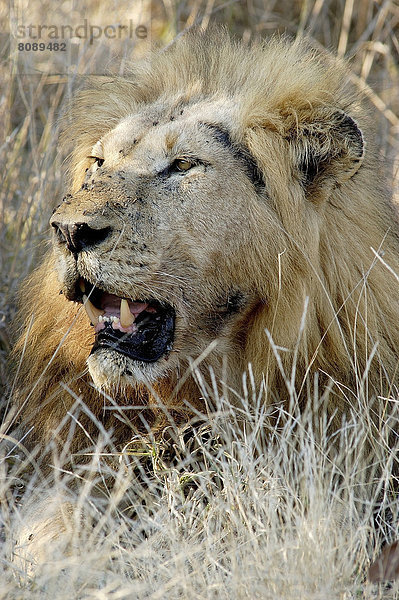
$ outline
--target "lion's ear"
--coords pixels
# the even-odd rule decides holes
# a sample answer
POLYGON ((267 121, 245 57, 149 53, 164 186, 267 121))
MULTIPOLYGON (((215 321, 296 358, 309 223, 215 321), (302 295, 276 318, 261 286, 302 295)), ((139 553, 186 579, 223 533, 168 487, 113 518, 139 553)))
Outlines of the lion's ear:
POLYGON ((326 109, 320 112, 308 114, 306 118, 298 118, 291 128, 287 136, 289 142, 293 160, 300 172, 303 179, 304 186, 309 186, 315 183, 320 178, 332 178, 339 182, 348 180, 357 172, 363 162, 364 154, 364 141, 362 133, 354 119, 342 111, 330 111, 326 109))

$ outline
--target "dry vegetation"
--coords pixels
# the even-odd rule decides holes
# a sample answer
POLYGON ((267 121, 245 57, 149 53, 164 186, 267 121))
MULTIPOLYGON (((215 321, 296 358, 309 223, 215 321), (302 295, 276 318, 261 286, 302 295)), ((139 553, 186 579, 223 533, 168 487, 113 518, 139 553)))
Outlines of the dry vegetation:
MULTIPOLYGON (((217 407, 207 425, 187 432, 170 431, 174 444, 144 445, 135 439, 122 455, 112 455, 112 441, 105 438, 98 443, 86 468, 72 474, 63 472, 61 461, 54 459, 55 483, 50 494, 57 498, 67 498, 76 517, 76 526, 46 546, 44 560, 31 579, 24 562, 11 562, 14 526, 24 518, 21 499, 48 493, 48 485, 37 467, 40 457, 27 454, 9 438, 2 443, 1 463, 2 537, 0 598, 88 598, 106 599, 141 598, 300 599, 399 598, 398 585, 372 585, 367 582, 367 568, 378 552, 383 535, 394 539, 398 531, 397 505, 385 491, 395 451, 387 460, 382 449, 375 448, 375 463, 383 461, 383 476, 376 481, 358 460, 368 416, 354 411, 353 419, 342 427, 338 454, 331 460, 332 440, 322 433, 327 429, 322 417, 315 433, 310 414, 280 414, 281 429, 268 435, 262 398, 253 397, 250 380, 240 408, 231 409, 229 393, 209 403, 217 407), (377 499, 382 507, 377 526, 373 514, 377 499), (79 485, 67 486, 71 479, 79 485)), ((62 195, 62 159, 57 153, 57 116, 80 78, 76 75, 122 69, 133 45, 137 55, 145 51, 146 44, 121 43, 113 46, 108 39, 91 45, 83 42, 68 64, 58 65, 59 73, 35 74, 38 58, 31 57, 19 68, 7 59, 14 56, 15 43, 6 36, 0 38, 5 61, 0 68, 1 82, 0 123, 3 129, 0 144, 1 175, 0 210, 0 374, 6 407, 13 380, 7 377, 6 357, 10 344, 9 324, 15 310, 15 295, 21 280, 31 271, 49 241, 48 217, 62 195)), ((223 22, 247 43, 256 35, 267 37, 276 32, 307 33, 315 43, 350 58, 354 81, 375 106, 381 152, 392 175, 393 185, 398 186, 399 124, 399 5, 392 0, 253 0, 241 1, 201 0, 134 5, 122 2, 101 14, 93 1, 87 0, 85 11, 71 0, 59 5, 63 23, 80 22, 86 15, 94 23, 126 22, 125 14, 151 24, 152 41, 164 45, 193 23, 223 22)), ((29 8, 29 22, 42 23, 60 20, 51 5, 33 1, 29 8)), ((1 5, 2 32, 9 30, 9 9, 1 5)), ((75 416, 86 407, 77 397, 75 416)), ((319 400, 321 416, 324 399, 319 400)))

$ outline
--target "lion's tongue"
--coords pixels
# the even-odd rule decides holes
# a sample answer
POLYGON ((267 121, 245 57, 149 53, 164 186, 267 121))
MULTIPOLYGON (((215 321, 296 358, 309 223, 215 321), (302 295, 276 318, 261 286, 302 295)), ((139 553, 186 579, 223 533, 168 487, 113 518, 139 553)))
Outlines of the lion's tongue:
POLYGON ((134 333, 138 330, 135 321, 138 315, 144 311, 151 313, 156 313, 157 309, 145 302, 135 302, 106 292, 102 292, 98 308, 92 304, 89 297, 83 294, 82 298, 84 307, 92 324, 95 328, 96 333, 104 329, 106 323, 111 323, 112 329, 117 329, 125 333, 134 333))
MULTIPOLYGON (((121 298, 115 295, 104 292, 101 298, 101 309, 104 310, 104 316, 115 316, 120 317, 121 311, 121 298)), ((148 303, 134 302, 130 300, 126 300, 129 309, 131 314, 135 317, 143 311, 148 308, 148 303)), ((127 309, 126 304, 124 310, 122 304, 122 311, 127 309)))
POLYGON ((96 334, 104 328, 106 322, 111 323, 113 329, 117 329, 126 333, 135 333, 137 329, 135 322, 136 317, 146 309, 150 312, 156 312, 156 309, 149 307, 148 303, 140 302, 135 302, 121 298, 115 295, 104 292, 101 297, 100 308, 96 308, 85 294, 83 296, 83 304, 92 324, 95 328, 96 334))

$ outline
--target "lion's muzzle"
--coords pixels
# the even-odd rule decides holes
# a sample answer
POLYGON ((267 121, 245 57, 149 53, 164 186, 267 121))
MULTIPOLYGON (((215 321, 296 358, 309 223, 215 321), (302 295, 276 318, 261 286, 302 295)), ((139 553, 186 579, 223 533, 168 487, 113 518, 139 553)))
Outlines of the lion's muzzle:
POLYGON ((133 298, 120 291, 110 290, 103 282, 99 288, 98 277, 90 272, 90 263, 112 266, 115 241, 112 237, 116 229, 110 225, 105 210, 89 210, 79 207, 76 215, 76 198, 72 201, 67 197, 52 216, 50 223, 54 230, 55 247, 61 252, 62 260, 67 259, 68 267, 63 271, 62 278, 65 285, 65 272, 69 273, 68 282, 63 291, 66 298, 71 301, 82 303, 91 323, 95 330, 95 340, 91 354, 101 350, 123 355, 135 361, 146 362, 155 362, 167 355, 173 348, 175 324, 175 309, 168 303, 150 298, 133 298))

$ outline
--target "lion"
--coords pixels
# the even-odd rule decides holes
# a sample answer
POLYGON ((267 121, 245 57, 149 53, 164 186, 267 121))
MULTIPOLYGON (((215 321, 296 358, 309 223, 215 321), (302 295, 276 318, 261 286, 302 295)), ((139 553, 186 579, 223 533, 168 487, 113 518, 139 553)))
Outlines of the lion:
POLYGON ((352 91, 346 65, 327 52, 313 50, 305 40, 275 39, 246 46, 232 40, 226 32, 190 32, 134 68, 126 77, 95 77, 75 98, 64 122, 63 143, 72 145, 66 195, 50 217, 54 246, 23 288, 20 312, 24 325, 15 349, 19 371, 14 407, 32 444, 44 448, 53 440, 62 447, 68 439, 71 453, 80 451, 99 435, 99 424, 111 433, 120 448, 138 431, 161 433, 169 422, 181 424, 208 410, 201 385, 242 391, 243 375, 249 371, 268 408, 290 405, 293 397, 300 408, 318 388, 319 394, 328 393, 328 410, 337 428, 345 413, 371 407, 377 416, 398 385, 399 306, 395 273, 399 273, 399 230, 397 217, 374 147, 369 115, 359 94, 352 91), (81 412, 72 437, 67 418, 77 399, 85 403, 91 414, 81 412), (135 407, 124 420, 103 406, 135 407))

